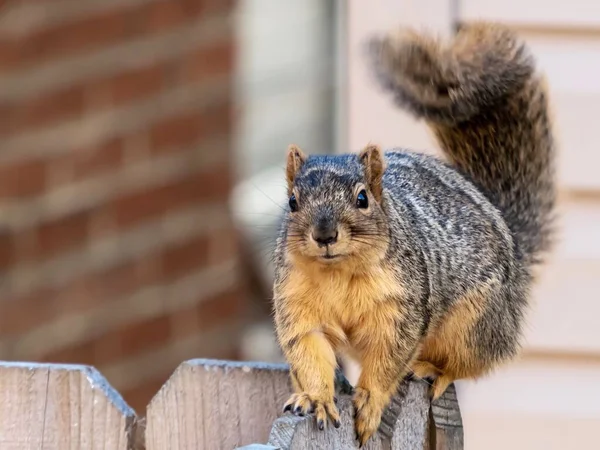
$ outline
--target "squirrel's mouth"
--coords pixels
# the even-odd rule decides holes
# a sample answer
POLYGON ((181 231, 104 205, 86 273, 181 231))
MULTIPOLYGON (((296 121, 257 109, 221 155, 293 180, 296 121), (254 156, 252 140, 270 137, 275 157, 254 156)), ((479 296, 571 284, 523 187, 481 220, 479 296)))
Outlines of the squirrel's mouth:
POLYGON ((337 261, 343 258, 344 255, 340 254, 332 254, 328 252, 324 254, 319 256, 319 259, 323 261, 328 263, 337 261))

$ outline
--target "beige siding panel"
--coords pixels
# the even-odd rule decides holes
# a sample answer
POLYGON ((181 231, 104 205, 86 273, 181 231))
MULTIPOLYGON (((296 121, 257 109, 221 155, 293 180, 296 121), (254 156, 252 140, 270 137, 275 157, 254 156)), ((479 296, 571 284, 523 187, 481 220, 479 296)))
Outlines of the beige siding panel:
POLYGON ((534 304, 529 318, 526 336, 526 348, 547 351, 592 353, 600 355, 600 329, 598 319, 600 312, 600 195, 598 198, 568 199, 561 204, 558 240, 557 248, 550 258, 548 265, 541 269, 539 281, 534 288, 534 304))
POLYGON ((465 450, 501 450, 512 449, 543 450, 557 450, 597 448, 597 428, 600 421, 600 404, 596 400, 600 398, 600 361, 562 359, 526 358, 502 368, 493 375, 476 382, 457 382, 457 390, 462 413, 465 432, 465 450))
POLYGON ((555 121, 559 152, 559 173, 561 185, 567 189, 586 190, 600 190, 600 176, 597 169, 600 165, 600 134, 596 131, 598 124, 598 106, 600 102, 600 35, 588 34, 579 34, 573 35, 545 32, 541 33, 523 32, 522 36, 527 40, 542 70, 546 73, 551 91, 552 110, 555 121))
POLYGON ((551 0, 507 0, 503 1, 493 0, 460 0, 458 13, 461 21, 483 19, 501 21, 520 25, 553 26, 600 27, 600 2, 596 0, 572 0, 568 2, 551 0))
POLYGON ((527 348, 561 351, 584 352, 591 352, 600 355, 600 329, 599 325, 600 309, 600 260, 582 260, 566 259, 549 266, 544 274, 544 281, 536 289, 534 310, 531 315, 528 328, 526 344, 527 348))
POLYGON ((600 191, 600 135, 598 131, 598 107, 600 103, 600 93, 589 92, 588 94, 580 93, 568 93, 557 91, 554 96, 555 100, 555 109, 554 113, 557 127, 557 138, 559 150, 558 163, 558 173, 561 186, 566 189, 586 191, 600 191))
POLYGON ((399 25, 422 27, 444 35, 451 32, 451 2, 447 0, 349 0, 348 5, 348 51, 347 55, 348 71, 347 101, 348 111, 347 118, 348 140, 350 150, 355 151, 363 147, 370 142, 387 148, 400 147, 431 151, 434 147, 434 143, 423 123, 416 121, 406 113, 397 109, 389 95, 382 92, 367 70, 364 48, 367 39, 374 34, 379 34, 399 25))

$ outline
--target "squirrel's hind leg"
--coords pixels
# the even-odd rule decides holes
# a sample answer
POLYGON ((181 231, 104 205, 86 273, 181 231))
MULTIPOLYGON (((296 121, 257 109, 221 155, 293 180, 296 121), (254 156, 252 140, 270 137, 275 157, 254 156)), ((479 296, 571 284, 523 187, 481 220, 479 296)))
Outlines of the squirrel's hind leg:
POLYGON ((432 398, 432 400, 436 400, 445 392, 449 385, 455 381, 454 377, 450 375, 445 374, 441 374, 434 380, 433 385, 430 390, 430 394, 432 398))
POLYGON ((455 379, 452 375, 443 372, 444 371, 428 361, 417 360, 411 364, 411 368, 413 373, 416 377, 427 381, 432 380, 432 385, 430 391, 430 395, 434 401, 444 393, 447 388, 455 379))
POLYGON ((434 378, 442 374, 442 370, 437 367, 433 364, 427 361, 419 360, 415 360, 411 365, 411 369, 413 374, 418 378, 424 379, 429 378, 434 378))

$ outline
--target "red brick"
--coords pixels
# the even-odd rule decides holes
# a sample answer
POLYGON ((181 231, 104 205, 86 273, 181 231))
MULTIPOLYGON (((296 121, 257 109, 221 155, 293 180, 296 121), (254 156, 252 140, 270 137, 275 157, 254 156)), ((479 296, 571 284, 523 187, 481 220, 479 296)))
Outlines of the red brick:
POLYGON ((174 28, 192 20, 203 11, 202 0, 158 0, 153 2, 119 7, 108 11, 103 11, 65 23, 33 29, 30 34, 20 39, 0 41, 0 71, 56 58, 61 58, 90 51, 160 31, 164 31, 174 28))
POLYGON ((90 148, 78 148, 64 154, 54 159, 51 163, 51 168, 58 171, 63 171, 71 174, 73 178, 60 180, 64 185, 74 181, 79 181, 111 171, 117 170, 124 163, 124 138, 118 137, 100 143, 90 148))
POLYGON ((123 397, 127 404, 135 410, 137 414, 141 416, 145 415, 146 408, 152 399, 161 388, 167 381, 175 368, 174 366, 171 371, 167 372, 165 371, 163 375, 155 375, 149 380, 144 381, 134 388, 128 389, 122 392, 123 397))
POLYGON ((10 336, 30 329, 43 323, 47 323, 55 318, 57 314, 51 299, 49 290, 41 290, 27 295, 16 297, 9 297, 5 295, 0 302, 0 336, 10 336))
POLYGON ((231 225, 212 233, 210 237, 209 262, 210 265, 218 265, 227 262, 237 255, 239 251, 239 245, 238 234, 235 228, 231 225))
POLYGON ((185 57, 181 63, 181 77, 184 82, 198 82, 215 78, 233 73, 235 61, 235 41, 230 38, 215 43, 208 47, 203 47, 196 50, 189 55, 185 57))
POLYGON ((109 207, 118 225, 125 228, 144 221, 162 216, 169 212, 208 200, 212 202, 225 201, 231 187, 231 179, 228 166, 219 166, 211 169, 190 174, 164 185, 149 188, 143 191, 124 196, 116 200, 109 207))
MULTIPOLYGON (((165 87, 165 75, 174 62, 165 62, 131 69, 106 78, 102 78, 90 81, 86 87, 91 96, 99 93, 103 95, 108 95, 110 99, 110 105, 115 106, 119 106, 157 94, 165 87)), ((93 110, 97 109, 95 104, 93 110)))
POLYGON ((193 111, 170 117, 154 124, 150 130, 150 136, 152 148, 159 154, 158 150, 175 146, 182 146, 197 142, 200 137, 202 132, 201 125, 204 116, 201 112, 193 111))
POLYGON ((197 306, 197 312, 200 329, 205 330, 229 322, 236 318, 241 318, 245 312, 245 304, 243 296, 239 290, 222 294, 213 297, 202 301, 197 306))
POLYGON ((231 322, 244 316, 246 311, 245 306, 244 297, 240 289, 237 287, 226 292, 220 293, 208 298, 203 298, 191 307, 176 311, 171 316, 172 335, 180 338, 184 338, 202 331, 208 331, 231 322))
POLYGON ((142 257, 99 272, 88 274, 51 289, 42 289, 16 297, 3 296, 0 300, 0 336, 14 335, 25 332, 44 323, 49 323, 56 318, 64 315, 85 312, 104 303, 112 303, 124 296, 131 295, 140 288, 162 281, 159 253, 142 257))
POLYGON ((96 341, 87 341, 82 343, 78 343, 72 346, 51 351, 37 358, 40 362, 78 364, 95 365, 98 363, 96 357, 96 341))
POLYGON ((159 347, 170 339, 170 322, 168 316, 159 316, 161 317, 151 318, 144 321, 127 325, 121 328, 118 332, 122 356, 126 357, 153 349, 159 347))
POLYGON ((82 211, 69 216, 64 217, 41 224, 37 232, 37 245, 36 249, 38 256, 42 259, 64 251, 70 250, 80 246, 85 242, 89 235, 90 215, 89 211, 82 211))
POLYGON ((224 9, 220 8, 211 7, 211 1, 203 0, 168 0, 149 4, 144 13, 144 26, 147 31, 155 32, 175 27, 187 22, 191 18, 221 11, 224 9))
MULTIPOLYGON (((86 94, 91 96, 98 92, 110 96, 110 103, 101 106, 118 106, 136 101, 158 93, 162 90, 165 84, 165 72, 175 63, 169 62, 129 70, 106 78, 102 78, 71 86, 57 91, 42 94, 33 98, 0 106, 0 136, 6 136, 41 127, 54 125, 65 121, 79 118, 85 111, 86 94)), ((98 110, 98 105, 94 104, 92 114, 98 110)))
POLYGON ((13 123, 14 104, 11 104, 7 102, 3 102, 0 106, 0 135, 8 135, 12 128, 14 128, 13 123))
POLYGON ((196 111, 183 113, 155 123, 150 129, 151 148, 152 154, 161 154, 175 150, 185 149, 195 144, 199 144, 204 140, 212 136, 218 136, 232 133, 232 103, 226 103, 213 105, 200 112, 196 111))
POLYGON ((20 105, 17 109, 17 115, 20 120, 15 125, 18 130, 28 127, 35 127, 52 123, 56 123, 69 118, 74 118, 78 116, 83 112, 84 98, 84 90, 76 86, 73 86, 47 96, 33 99, 31 102, 20 105), (21 115, 18 114, 18 109, 21 109, 21 115))
POLYGON ((94 148, 89 151, 78 152, 74 158, 74 174, 75 180, 81 180, 97 174, 118 168, 123 162, 124 151, 122 138, 116 138, 105 142, 94 148))
POLYGON ((2 230, 0 233, 0 269, 5 269, 15 262, 15 249, 13 243, 13 237, 11 233, 7 230, 2 230))
POLYGON ((233 109, 232 110, 233 104, 227 100, 222 103, 214 105, 208 108, 203 111, 202 120, 200 124, 203 133, 202 136, 217 136, 225 134, 230 134, 232 130, 233 119, 232 115, 233 109))
POLYGON ((3 123, 0 129, 0 135, 6 135, 18 133, 26 129, 33 128, 58 123, 65 120, 78 117, 83 111, 84 97, 84 90, 78 86, 70 86, 68 88, 20 102, 14 103, 8 107, 3 108, 0 112, 0 117, 3 123))
POLYGON ((0 69, 10 68, 18 65, 21 60, 22 55, 22 51, 14 42, 5 40, 0 40, 0 69))
POLYGON ((152 66, 143 68, 118 75, 113 82, 112 91, 113 101, 118 105, 127 102, 145 97, 158 92, 162 89, 164 83, 165 65, 154 65, 152 66))
POLYGON ((46 361, 53 362, 75 363, 101 365, 110 364, 140 353, 163 346, 170 339, 170 324, 168 316, 161 316, 139 322, 127 324, 112 330, 108 330, 100 335, 48 353, 42 358, 46 361))
POLYGON ((40 159, 36 159, 10 164, 0 165, 0 198, 21 198, 34 196, 43 192, 46 184, 46 173, 47 161, 40 159))
POLYGON ((139 261, 128 261, 114 267, 80 277, 63 286, 57 294, 56 307, 62 313, 82 312, 103 304, 114 302, 125 295, 131 294, 145 284, 149 280, 143 280, 138 270, 139 261))
POLYGON ((149 285, 161 282, 161 266, 157 255, 143 255, 132 260, 126 261, 116 266, 78 278, 57 289, 54 306, 60 314, 86 311, 98 305, 114 303, 123 297, 131 295, 138 290, 149 285))
MULTIPOLYGON (((145 10, 143 15, 144 27, 146 30, 159 31, 166 29, 185 23, 187 16, 187 12, 185 6, 185 2, 180 0, 170 0, 166 1, 160 1, 155 3, 151 3, 145 10)), ((200 4, 200 0, 196 1, 200 4)))
POLYGON ((245 303, 246 298, 243 290, 238 285, 229 290, 212 296, 208 298, 203 297, 199 299, 191 306, 175 311, 171 315, 171 334, 174 340, 179 339, 186 338, 201 331, 211 330, 245 316, 246 312, 245 303))
POLYGON ((63 23, 57 26, 39 29, 22 39, 6 42, 0 48, 0 54, 12 55, 8 58, 0 58, 0 61, 4 63, 0 68, 4 70, 11 68, 16 64, 24 65, 57 57, 63 57, 122 40, 132 34, 127 22, 128 16, 121 11, 110 11, 68 23, 63 23))
MULTIPOLYGON (((237 0, 203 0, 196 3, 201 5, 201 8, 197 7, 207 14, 213 14, 217 13, 230 12, 234 9, 237 4, 237 0)), ((193 2, 193 0, 189 0, 189 1, 193 2)))
POLYGON ((102 285, 103 273, 97 274, 88 274, 74 279, 53 290, 48 299, 52 304, 58 316, 69 314, 73 314, 89 310, 100 305, 104 302, 113 300, 113 298, 103 296, 104 289, 110 288, 117 290, 116 286, 108 285, 102 285))
POLYGON ((195 334, 200 330, 200 323, 198 319, 197 308, 197 304, 192 305, 194 306, 184 308, 184 309, 173 312, 170 317, 171 321, 171 333, 174 340, 186 338, 195 334))
POLYGON ((163 254, 161 259, 162 263, 162 271, 167 280, 176 279, 196 269, 206 266, 208 259, 208 255, 209 237, 205 236, 200 236, 185 242, 177 246, 166 249, 163 254))
POLYGON ((187 274, 192 270, 206 266, 206 247, 214 235, 196 238, 177 246, 159 250, 155 253, 125 262, 117 266, 98 272, 88 274, 70 281, 53 289, 42 289, 17 298, 5 298, 0 304, 0 335, 5 336, 24 332, 43 323, 47 323, 59 316, 87 311, 103 303, 111 303, 140 289, 151 284, 172 282, 187 274))

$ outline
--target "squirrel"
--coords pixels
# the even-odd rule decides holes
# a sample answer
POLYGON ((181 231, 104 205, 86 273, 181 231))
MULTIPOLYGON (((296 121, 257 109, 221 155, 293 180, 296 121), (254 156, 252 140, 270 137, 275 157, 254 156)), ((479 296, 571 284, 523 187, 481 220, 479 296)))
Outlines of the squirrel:
POLYGON ((427 124, 448 160, 401 149, 384 150, 371 144, 358 153, 308 156, 296 145, 288 147, 286 169, 289 208, 284 215, 274 251, 275 270, 273 304, 276 336, 289 367, 294 392, 283 408, 299 415, 314 414, 318 428, 323 430, 329 420, 338 428, 341 420, 333 398, 337 355, 346 354, 358 360, 362 369, 353 394, 356 435, 361 447, 377 431, 383 411, 404 377, 413 376, 432 380, 431 397, 436 400, 455 379, 477 379, 518 355, 535 270, 553 247, 555 212, 555 146, 549 114, 546 83, 525 43, 509 28, 498 23, 477 22, 461 27, 449 41, 410 29, 395 30, 369 42, 370 67, 385 92, 390 92, 399 106, 427 124))

